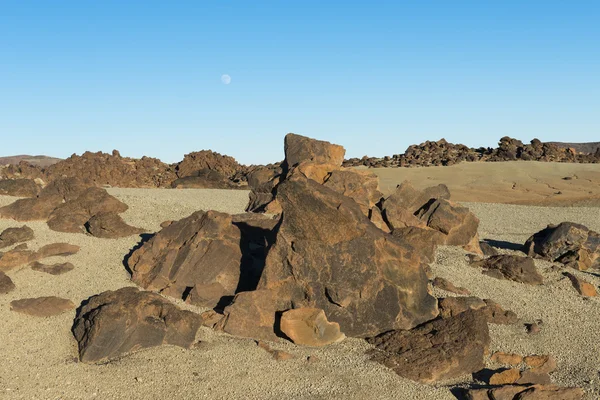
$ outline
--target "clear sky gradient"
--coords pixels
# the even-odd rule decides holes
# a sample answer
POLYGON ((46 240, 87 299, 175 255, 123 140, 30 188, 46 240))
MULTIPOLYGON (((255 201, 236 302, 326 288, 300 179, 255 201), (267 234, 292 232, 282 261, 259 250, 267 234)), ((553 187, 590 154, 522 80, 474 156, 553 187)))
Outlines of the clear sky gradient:
POLYGON ((600 141, 600 1, 323 1, 237 1, 215 0, 179 1, 54 1, 0 0, 0 155, 41 154, 64 157, 77 152, 119 149, 124 156, 154 156, 171 163, 180 160, 185 153, 206 148, 236 157, 242 163, 268 163, 283 158, 283 135, 291 131, 345 145, 348 157, 402 154, 408 145, 441 138, 473 146, 495 146, 499 138, 507 134, 525 141, 537 137, 544 141, 600 141), (226 73, 232 78, 228 85, 221 78, 226 73))

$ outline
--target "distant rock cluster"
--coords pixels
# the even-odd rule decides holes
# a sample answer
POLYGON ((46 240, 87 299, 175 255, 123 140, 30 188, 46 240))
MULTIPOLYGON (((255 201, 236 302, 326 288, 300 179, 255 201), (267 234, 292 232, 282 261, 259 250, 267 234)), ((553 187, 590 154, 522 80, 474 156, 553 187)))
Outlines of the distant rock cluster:
POLYGON ((398 154, 381 158, 374 157, 352 158, 345 161, 344 166, 349 167, 353 166, 382 167, 414 167, 437 166, 449 166, 463 162, 494 161, 514 161, 518 160, 529 161, 579 163, 600 163, 600 149, 596 149, 593 153, 581 153, 574 148, 561 146, 557 143, 544 143, 537 139, 533 139, 530 144, 524 144, 519 140, 508 137, 502 137, 497 148, 473 148, 460 144, 450 143, 443 139, 436 141, 427 141, 418 145, 412 145, 402 154, 398 154))

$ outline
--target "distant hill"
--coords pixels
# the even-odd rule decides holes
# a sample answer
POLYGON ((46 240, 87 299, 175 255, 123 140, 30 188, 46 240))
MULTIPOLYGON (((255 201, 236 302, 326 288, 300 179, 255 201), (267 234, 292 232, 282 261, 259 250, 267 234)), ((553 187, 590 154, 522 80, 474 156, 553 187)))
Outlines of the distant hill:
POLYGON ((553 142, 548 143, 554 144, 562 148, 574 148, 577 152, 584 153, 595 153, 598 148, 600 148, 600 142, 575 143, 553 142))
POLYGON ((42 167, 46 167, 54 164, 62 160, 61 159, 42 155, 33 156, 29 155, 17 155, 15 156, 10 156, 0 157, 0 165, 14 164, 15 165, 22 161, 25 161, 33 165, 42 167))

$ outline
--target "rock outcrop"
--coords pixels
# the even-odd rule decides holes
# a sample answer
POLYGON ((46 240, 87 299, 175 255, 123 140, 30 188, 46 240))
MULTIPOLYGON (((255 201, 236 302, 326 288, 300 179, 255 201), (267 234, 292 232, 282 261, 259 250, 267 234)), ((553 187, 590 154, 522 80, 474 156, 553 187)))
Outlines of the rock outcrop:
POLYGON ((21 227, 8 228, 0 233, 0 249, 8 247, 18 243, 25 242, 34 239, 34 233, 32 229, 25 225, 21 227))
POLYGON ((566 266, 581 270, 586 270, 590 268, 600 268, 600 234, 587 228, 583 225, 570 222, 564 222, 558 225, 551 225, 529 238, 524 245, 524 250, 529 256, 542 258, 550 261, 562 263, 566 266))
POLYGON ((114 291, 108 291, 92 297, 78 309, 73 328, 73 333, 78 343, 79 357, 82 362, 90 363, 107 361, 133 351, 145 348, 167 344, 190 348, 195 342, 196 333, 202 322, 200 315, 189 311, 181 310, 158 295, 150 292, 144 292, 132 287, 127 287, 114 291))
POLYGON ((473 311, 468 311, 449 318, 434 320, 411 330, 395 330, 367 340, 376 347, 370 353, 372 359, 390 368, 400 376, 423 383, 431 383, 460 376, 478 371, 484 367, 484 356, 490 344, 489 330, 484 316, 473 311))
POLYGON ((293 343, 306 346, 319 347, 339 342, 344 340, 345 336, 340 330, 339 324, 328 322, 323 310, 312 308, 300 308, 286 311, 281 315, 280 324, 280 329, 293 343))
POLYGON ((35 182, 33 179, 2 179, 0 182, 0 195, 5 195, 19 197, 36 197, 41 189, 35 182))
POLYGON ((232 180, 236 180, 245 175, 247 168, 241 165, 232 157, 224 155, 208 150, 197 151, 185 155, 183 160, 176 165, 175 170, 178 178, 182 178, 192 176, 197 176, 199 172, 203 170, 214 171, 220 175, 232 180))

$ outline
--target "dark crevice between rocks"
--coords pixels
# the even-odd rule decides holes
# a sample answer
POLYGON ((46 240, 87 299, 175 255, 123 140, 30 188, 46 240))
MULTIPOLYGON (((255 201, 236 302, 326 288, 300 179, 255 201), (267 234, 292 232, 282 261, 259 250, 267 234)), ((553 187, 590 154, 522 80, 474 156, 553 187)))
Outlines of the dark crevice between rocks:
POLYGON ((124 257, 123 261, 123 265, 126 270, 130 275, 131 276, 133 271, 129 268, 128 262, 134 252, 140 248, 153 237, 154 237, 155 233, 143 233, 139 235, 141 240, 135 246, 131 248, 128 254, 124 257))
POLYGON ((493 247, 501 249, 511 250, 518 251, 522 251, 523 249, 523 245, 518 243, 514 243, 506 241, 497 240, 489 239, 485 239, 482 241, 493 247))

